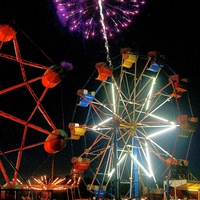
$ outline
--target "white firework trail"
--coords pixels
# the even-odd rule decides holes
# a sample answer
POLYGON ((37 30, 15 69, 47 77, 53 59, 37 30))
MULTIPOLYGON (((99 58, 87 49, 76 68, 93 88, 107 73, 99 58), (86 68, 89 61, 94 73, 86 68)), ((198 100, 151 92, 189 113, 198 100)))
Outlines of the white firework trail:
POLYGON ((109 53, 109 49, 108 40, 107 36, 106 29, 104 21, 104 18, 102 6, 102 0, 99 0, 98 2, 100 10, 101 22, 103 30, 103 36, 105 40, 105 45, 107 56, 107 62, 108 60, 110 67, 112 65, 109 53))

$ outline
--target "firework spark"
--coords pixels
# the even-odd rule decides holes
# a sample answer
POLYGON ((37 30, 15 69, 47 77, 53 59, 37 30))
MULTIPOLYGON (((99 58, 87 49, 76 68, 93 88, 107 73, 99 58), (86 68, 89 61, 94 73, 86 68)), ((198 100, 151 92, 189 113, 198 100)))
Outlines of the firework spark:
POLYGON ((104 30, 101 24, 101 13, 103 14, 106 34, 111 39, 116 33, 120 33, 123 29, 127 28, 132 22, 135 15, 139 13, 140 6, 144 4, 144 0, 118 0, 114 1, 108 0, 102 0, 101 3, 102 7, 101 9, 97 0, 54 0, 55 5, 57 10, 57 14, 59 18, 63 25, 67 27, 72 31, 77 31, 83 33, 84 37, 88 39, 95 36, 101 36, 104 34, 104 30), (102 8, 102 13, 101 11, 102 8))

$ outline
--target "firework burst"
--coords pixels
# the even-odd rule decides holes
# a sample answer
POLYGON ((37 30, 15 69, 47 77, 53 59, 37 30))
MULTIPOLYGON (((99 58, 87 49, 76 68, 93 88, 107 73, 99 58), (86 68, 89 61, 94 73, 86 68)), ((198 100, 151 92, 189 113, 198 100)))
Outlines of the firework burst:
POLYGON ((88 38, 101 35, 102 36, 104 31, 102 25, 102 20, 101 13, 104 17, 104 22, 106 33, 109 38, 112 38, 116 33, 120 33, 122 30, 126 28, 132 23, 134 16, 138 14, 140 7, 144 4, 144 0, 117 0, 115 1, 107 0, 54 0, 55 5, 57 10, 57 14, 60 20, 64 26, 68 27, 70 31, 77 31, 83 33, 85 38, 88 38), (100 7, 101 4, 102 10, 100 7))

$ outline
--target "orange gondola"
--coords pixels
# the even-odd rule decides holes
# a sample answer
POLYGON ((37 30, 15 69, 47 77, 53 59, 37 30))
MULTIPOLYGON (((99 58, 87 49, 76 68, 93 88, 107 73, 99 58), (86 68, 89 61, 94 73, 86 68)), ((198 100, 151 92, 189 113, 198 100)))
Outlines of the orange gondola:
POLYGON ((98 64, 97 62, 95 66, 98 72, 98 77, 95 79, 103 82, 107 80, 107 78, 111 76, 113 71, 113 70, 107 66, 102 62, 99 62, 98 64))
POLYGON ((51 88, 55 87, 59 82, 60 84, 60 82, 64 76, 64 73, 63 68, 58 65, 54 65, 49 68, 51 69, 46 70, 46 71, 43 76, 42 79, 42 83, 44 87, 51 88))
POLYGON ((1 24, 0 27, 0 41, 3 42, 7 42, 13 39, 16 33, 14 29, 10 26, 5 24, 1 24))
POLYGON ((46 139, 44 144, 44 148, 47 153, 53 154, 58 152, 62 150, 67 144, 68 138, 67 133, 63 130, 59 129, 58 132, 60 134, 57 134, 53 131, 52 133, 54 134, 49 135, 46 139))

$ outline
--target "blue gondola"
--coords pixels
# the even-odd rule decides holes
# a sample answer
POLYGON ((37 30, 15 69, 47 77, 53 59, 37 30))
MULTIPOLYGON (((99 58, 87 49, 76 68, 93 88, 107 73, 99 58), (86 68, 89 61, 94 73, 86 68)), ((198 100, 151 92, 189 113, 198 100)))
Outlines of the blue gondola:
POLYGON ((88 91, 84 89, 85 90, 78 90, 77 94, 78 92, 78 95, 82 96, 80 97, 80 101, 78 105, 78 106, 85 107, 87 107, 89 104, 89 102, 93 101, 95 96, 95 92, 88 93, 88 91))

